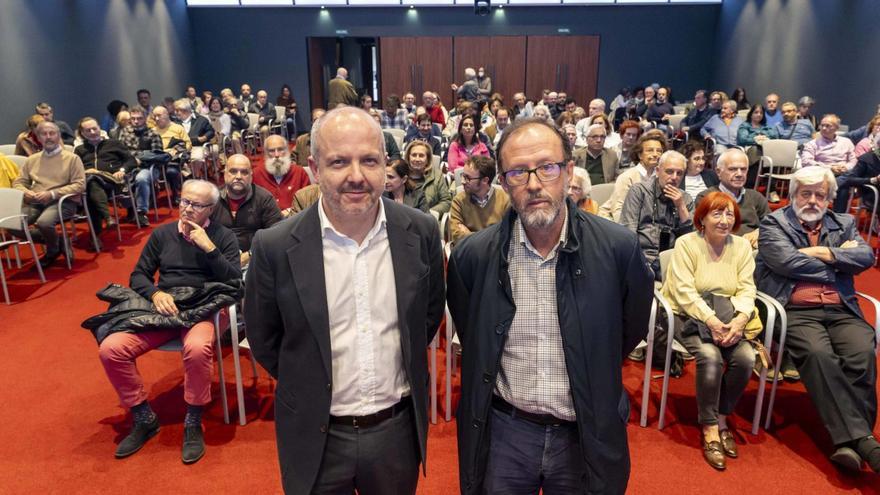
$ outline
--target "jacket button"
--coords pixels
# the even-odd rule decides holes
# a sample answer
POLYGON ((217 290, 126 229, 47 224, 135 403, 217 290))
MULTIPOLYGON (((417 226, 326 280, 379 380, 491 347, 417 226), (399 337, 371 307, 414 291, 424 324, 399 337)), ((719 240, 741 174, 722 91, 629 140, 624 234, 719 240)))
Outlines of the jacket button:
POLYGON ((473 426, 474 429, 478 429, 479 428, 479 424, 476 422, 474 422, 472 426, 473 426))
POLYGON ((578 277, 579 276, 582 274, 582 271, 579 267, 578 269, 576 269, 575 273, 578 277))
POLYGON ((331 390, 332 388, 330 383, 327 383, 326 386, 327 390, 331 390))
POLYGON ((503 287, 503 283, 499 278, 498 283, 498 285, 503 287))
POLYGON ((320 432, 323 433, 327 433, 327 426, 328 425, 322 424, 320 428, 320 432))

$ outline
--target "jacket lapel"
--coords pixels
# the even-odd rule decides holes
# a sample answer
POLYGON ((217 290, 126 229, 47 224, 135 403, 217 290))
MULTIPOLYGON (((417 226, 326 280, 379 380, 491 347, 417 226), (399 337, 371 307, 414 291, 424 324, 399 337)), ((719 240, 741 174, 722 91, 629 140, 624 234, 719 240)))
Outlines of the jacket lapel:
POLYGON ((419 293, 416 283, 426 268, 421 261, 420 242, 418 234, 410 230, 411 223, 409 219, 399 211, 401 207, 389 201, 382 199, 385 203, 386 225, 393 266, 398 317, 398 324, 400 332, 402 354, 405 368, 410 370, 412 331, 424 331, 424 329, 410 329, 406 309, 411 306, 414 297, 424 297, 419 293))
POLYGON ((332 377, 332 367, 326 287, 324 272, 322 239, 318 211, 319 201, 303 212, 304 217, 291 232, 294 241, 292 246, 286 251, 298 297, 301 303, 309 329, 312 331, 318 344, 328 379, 332 377))

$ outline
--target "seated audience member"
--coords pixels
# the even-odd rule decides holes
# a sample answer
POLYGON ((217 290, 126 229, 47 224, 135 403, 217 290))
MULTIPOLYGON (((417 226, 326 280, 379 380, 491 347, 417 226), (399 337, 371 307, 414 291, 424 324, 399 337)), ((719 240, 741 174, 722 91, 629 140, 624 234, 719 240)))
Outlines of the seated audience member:
POLYGON ((809 96, 803 96, 798 101, 798 118, 809 121, 814 128, 817 128, 819 123, 816 118, 811 112, 815 104, 815 100, 809 96))
POLYGON ((637 104, 635 111, 639 118, 644 121, 648 109, 655 103, 656 97, 656 90, 653 86, 649 85, 644 88, 644 98, 641 103, 637 104))
POLYGON ((512 108, 511 120, 521 117, 527 118, 532 116, 533 103, 527 100, 525 94, 521 92, 514 94, 513 98, 514 104, 512 108))
POLYGON ((360 98, 359 102, 359 107, 364 110, 368 112, 373 109, 373 101, 372 97, 368 94, 363 94, 360 98))
POLYGON ((182 99, 186 99, 190 103, 190 107, 191 111, 196 112, 200 104, 200 101, 197 90, 194 85, 187 85, 182 99))
POLYGON ((215 142, 219 142, 219 138, 222 137, 231 136, 231 119, 229 115, 223 111, 223 105, 221 100, 216 97, 212 97, 207 106, 208 111, 205 117, 208 119, 209 123, 214 130, 215 142))
POLYGON ((68 218, 75 213, 80 197, 76 196, 62 205, 63 211, 59 213, 58 200, 64 195, 82 193, 85 189, 85 175, 82 161, 76 154, 64 150, 57 125, 50 121, 43 121, 36 127, 36 132, 43 147, 42 151, 29 156, 21 168, 20 174, 13 182, 13 188, 24 192, 24 203, 22 207, 22 214, 26 215, 28 225, 35 224, 37 229, 31 232, 34 241, 45 243, 46 251, 40 262, 41 266, 48 267, 61 255, 61 248, 55 228, 61 217, 68 218))
POLYGON ((230 120, 231 132, 230 136, 235 153, 243 153, 243 148, 241 138, 243 132, 249 129, 250 124, 242 103, 235 98, 230 90, 225 97, 222 98, 224 105, 224 111, 228 116, 230 120))
POLYGON ((413 118, 417 107, 415 104, 415 97, 413 93, 407 91, 403 96, 401 108, 405 110, 408 118, 413 118))
POLYGON ((447 151, 447 156, 448 172, 453 173, 458 169, 463 167, 468 158, 475 156, 491 156, 489 148, 477 137, 479 132, 479 119, 469 114, 463 116, 459 121, 457 132, 455 139, 450 145, 447 151))
POLYGON ((591 186, 589 174, 583 169, 575 167, 569 185, 567 193, 568 197, 572 200, 579 209, 588 213, 597 214, 598 208, 598 204, 590 197, 591 193, 591 186))
POLYGON ((743 147, 760 145, 769 139, 778 139, 778 134, 775 128, 767 125, 766 116, 762 104, 755 104, 750 109, 745 120, 740 126, 737 132, 737 145, 743 147))
POLYGON ((416 117, 414 126, 410 126, 404 139, 405 145, 415 140, 422 141, 430 144, 433 154, 440 156, 442 153, 441 143, 439 126, 433 123, 430 116, 426 113, 422 113, 416 117))
POLYGON ((252 87, 246 83, 241 85, 240 91, 240 95, 238 99, 245 113, 257 113, 251 108, 256 104, 257 100, 255 96, 252 92, 252 87))
POLYGON ((461 119, 464 115, 470 115, 478 119, 479 110, 474 105, 466 101, 459 101, 455 108, 446 121, 446 124, 443 130, 443 135, 449 137, 454 138, 457 132, 459 123, 461 119))
POLYGON ((575 162, 575 167, 584 169, 589 173, 591 184, 599 184, 612 183, 615 179, 617 174, 618 156, 613 150, 605 148, 606 130, 605 126, 597 123, 590 126, 586 133, 586 147, 577 149, 573 153, 573 158, 575 162))
POLYGON ((731 99, 737 103, 737 111, 747 110, 751 108, 751 104, 748 100, 745 89, 741 87, 737 87, 731 94, 731 99))
POLYGON ((512 119, 511 114, 511 110, 505 107, 501 106, 494 112, 495 128, 495 134, 491 147, 496 148, 504 131, 510 124, 512 119))
POLYGON ((584 148, 576 146, 577 139, 577 135, 576 126, 573 124, 567 124, 560 128, 560 129, 568 141, 573 150, 584 148))
MULTIPOLYGON (((388 131, 382 131, 385 143, 386 160, 393 160, 400 159, 400 150, 394 137, 388 131)), ((381 125, 381 112, 377 109, 369 109, 367 111, 374 120, 381 125)))
POLYGON ((814 166, 821 166, 829 169, 836 175, 841 175, 854 167, 858 157, 854 154, 854 145, 849 139, 836 135, 840 122, 839 117, 833 114, 827 114, 820 119, 819 136, 805 144, 801 154, 801 163, 803 167, 814 166))
POLYGON ((433 92, 429 91, 425 91, 423 94, 423 105, 427 113, 431 118, 434 123, 439 124, 442 129, 446 124, 446 118, 442 106, 438 101, 433 92))
POLYGON ((242 268, 247 267, 250 257, 251 240, 258 230, 268 228, 283 219, 281 212, 272 194, 265 189, 253 183, 253 170, 249 159, 245 155, 237 154, 228 158, 224 174, 224 185, 220 192, 220 197, 211 215, 211 223, 215 222, 229 229, 235 234, 240 252, 240 264, 242 268))
POLYGON ((303 167, 292 163, 289 149, 286 141, 282 135, 271 135, 266 140, 263 147, 264 157, 263 166, 253 169, 253 183, 270 192, 275 199, 278 207, 286 218, 291 214, 291 206, 293 198, 297 191, 310 183, 309 176, 303 167))
POLYGON ((880 115, 875 115, 868 123, 865 127, 866 131, 866 136, 860 140, 858 142, 855 147, 854 153, 857 158, 862 156, 862 155, 871 151, 878 135, 880 135, 880 115))
POLYGON ((681 122, 681 131, 689 134, 689 136, 696 136, 700 134, 702 128, 710 118, 719 112, 719 111, 709 106, 707 98, 707 90, 701 89, 695 93, 694 100, 694 107, 681 122))
POLYGON ((766 120, 767 120, 766 125, 770 127, 774 127, 783 120, 781 113, 778 109, 779 101, 779 96, 774 93, 769 93, 765 99, 765 105, 764 105, 766 120))
POLYGON ((507 193, 500 187, 494 187, 492 183, 496 174, 495 159, 483 156, 473 156, 466 161, 463 169, 461 178, 462 190, 453 197, 449 214, 449 227, 451 242, 456 243, 473 233, 500 222, 510 205, 510 199, 507 193))
POLYGON ((616 178, 614 189, 610 198, 599 207, 598 215, 609 220, 619 221, 622 208, 628 192, 631 187, 649 177, 653 176, 660 157, 669 147, 663 131, 648 131, 638 139, 631 152, 631 160, 635 165, 627 169, 616 178))
POLYGON ((209 105, 211 100, 214 96, 212 90, 203 90, 201 95, 197 102, 196 112, 202 115, 207 115, 209 111, 209 105))
POLYGON ((42 116, 47 121, 56 123, 60 131, 63 143, 67 145, 73 145, 76 138, 74 130, 70 126, 70 125, 63 121, 56 121, 54 118, 54 112, 52 107, 48 103, 42 102, 36 105, 35 109, 36 113, 42 116))
POLYGON ((716 156, 721 154, 729 147, 736 146, 738 129, 744 120, 737 115, 736 110, 736 103, 731 100, 727 100, 722 105, 721 114, 715 115, 708 120, 701 130, 701 134, 703 138, 707 138, 711 137, 715 143, 714 152, 716 156))
POLYGON ((184 98, 175 101, 175 113, 181 125, 191 141, 191 152, 190 156, 192 169, 193 173, 197 176, 203 174, 205 155, 203 146, 210 143, 214 139, 215 131, 209 120, 200 114, 194 113, 188 99, 184 98))
POLYGON ((100 122, 100 128, 104 131, 108 133, 115 127, 118 114, 122 111, 127 111, 129 107, 127 103, 119 100, 113 100, 106 106, 107 112, 102 118, 100 122))
POLYGON ((483 105, 480 115, 481 121, 481 127, 494 143, 497 132, 497 128, 495 120, 495 114, 497 110, 503 107, 503 101, 500 99, 500 95, 496 94, 483 105))
POLYGON ((301 212, 319 200, 321 195, 320 186, 316 182, 300 189, 294 196, 290 209, 286 216, 289 216, 301 212))
POLYGON ((876 472, 880 472, 880 446, 872 434, 877 408, 876 385, 877 371, 873 328, 867 323, 857 302, 853 281, 854 276, 872 267, 875 262, 873 250, 861 238, 852 216, 827 211, 829 204, 834 200, 837 190, 835 177, 828 168, 803 167, 793 174, 790 187, 791 203, 766 216, 761 225, 755 277, 758 289, 781 303, 785 308, 787 316, 786 348, 836 448, 830 459, 844 468, 859 472, 864 460, 876 472))
MULTIPOLYGON (((858 187, 867 185, 880 186, 880 132, 871 136, 874 140, 872 150, 859 156, 856 165, 849 171, 837 177, 838 190, 836 199, 834 201, 834 211, 838 213, 848 213, 847 209, 851 187, 858 187)), ((865 188, 860 190, 861 194, 860 202, 868 208, 868 212, 872 210, 874 204, 877 200, 872 192, 865 188)))
POLYGON ((715 191, 719 191, 727 194, 735 200, 738 206, 740 221, 737 228, 731 233, 744 237, 751 245, 753 249, 757 249, 759 229, 762 219, 771 212, 767 200, 764 196, 753 189, 746 188, 747 174, 749 168, 747 155, 739 149, 731 149, 724 152, 718 159, 716 168, 720 184, 710 187, 697 198, 697 204, 705 196, 715 191))
POLYGON ((392 94, 385 98, 385 105, 380 115, 380 124, 383 129, 398 129, 405 130, 409 123, 407 116, 406 110, 400 107, 400 98, 396 95, 392 94))
POLYGON ((653 176, 632 186, 628 191, 620 216, 619 222, 637 234, 642 251, 654 272, 656 280, 661 280, 662 275, 659 260, 659 253, 673 247, 676 240, 693 229, 693 199, 679 187, 687 169, 687 159, 681 153, 671 150, 663 153, 660 157, 656 172, 653 176))
MULTIPOLYGON (((295 150, 296 164, 302 167, 308 166, 308 158, 310 154, 310 149, 311 137, 310 133, 305 133, 296 138, 296 143, 295 150)), ((321 108, 314 108, 311 113, 311 120, 313 124, 326 113, 326 110, 321 108)))
POLYGON ((125 183, 125 176, 138 168, 137 162, 124 144, 119 140, 103 137, 97 120, 91 117, 85 117, 78 123, 78 131, 84 142, 73 151, 80 158, 85 168, 88 179, 86 183, 87 198, 96 235, 100 235, 105 221, 108 229, 115 226, 115 219, 110 216, 108 194, 121 191, 121 185, 125 183))
POLYGON ((665 87, 660 87, 656 93, 656 98, 653 104, 647 108, 645 115, 646 120, 654 124, 660 129, 665 129, 670 115, 674 113, 673 105, 668 101, 669 89, 665 87))
POLYGON ((417 188, 415 184, 410 178, 410 167, 405 161, 400 159, 389 161, 386 165, 386 172, 385 193, 382 195, 394 201, 418 209, 427 213, 428 208, 423 191, 417 188))
POLYGON ((700 141, 692 140, 685 143, 679 151, 687 158, 687 170, 684 182, 684 189, 691 197, 697 198, 703 191, 720 183, 715 171, 705 168, 705 149, 703 145, 700 141))
MULTIPOLYGON (((193 304, 181 297, 195 290, 214 295, 219 290, 209 283, 226 284, 226 300, 234 300, 241 283, 238 246, 233 232, 209 219, 220 195, 216 186, 206 181, 191 180, 184 183, 180 208, 180 220, 162 225, 152 232, 130 277, 131 297, 151 302, 150 309, 164 317, 180 316, 185 304, 193 304), (153 282, 158 271, 158 283, 153 282)), ((149 330, 116 328, 99 340, 99 355, 108 378, 117 393, 122 406, 131 410, 133 421, 132 431, 118 444, 115 454, 116 458, 124 458, 136 453, 159 429, 159 420, 147 401, 148 396, 136 364, 139 356, 175 338, 181 338, 183 347, 185 415, 181 459, 186 465, 198 461, 205 453, 201 419, 203 409, 211 400, 211 377, 213 369, 214 329, 211 315, 207 314, 205 319, 189 327, 172 327, 170 323, 152 326, 149 330)), ((210 296, 201 299, 211 301, 210 296)))
POLYGON ((145 117, 150 117, 152 112, 153 108, 151 102, 151 92, 146 89, 138 89, 136 93, 136 99, 140 108, 144 110, 145 117))
POLYGON ((423 193, 430 212, 438 218, 449 211, 451 203, 451 197, 447 182, 440 170, 432 165, 432 157, 431 150, 428 144, 420 141, 414 141, 407 146, 404 159, 410 167, 410 178, 423 193))
POLYGON ((120 139, 121 130, 129 126, 131 121, 131 113, 127 110, 122 110, 117 114, 115 123, 113 127, 108 131, 108 137, 114 139, 120 139))
POLYGON ((34 114, 26 120, 26 125, 27 129, 18 135, 15 144, 15 155, 27 157, 39 152, 43 149, 42 144, 39 140, 36 131, 39 124, 45 120, 40 114, 34 114))
POLYGON ((297 114, 297 104, 294 98, 293 98, 291 89, 288 84, 283 84, 281 88, 279 96, 276 98, 275 107, 285 108, 285 125, 287 132, 287 134, 292 141, 298 133, 297 114))
POLYGON ((622 122, 618 130, 618 134, 621 138, 619 144, 611 149, 618 155, 619 160, 616 174, 619 175, 625 170, 634 166, 637 162, 632 161, 631 153, 633 148, 637 142, 642 132, 641 128, 637 122, 632 120, 627 120, 622 122))
POLYGON ((614 131, 612 124, 606 115, 602 114, 598 114, 590 117, 585 118, 590 122, 590 125, 599 124, 603 125, 606 131, 605 148, 615 148, 620 144, 621 140, 620 134, 614 131))
POLYGON ((738 449, 727 420, 748 384, 755 361, 755 352, 748 340, 757 336, 761 328, 745 329, 755 313, 756 288, 753 278, 755 263, 748 241, 731 234, 739 227, 740 218, 737 203, 725 193, 713 192, 705 196, 694 213, 694 221, 697 231, 686 234, 676 242, 662 290, 674 313, 676 337, 696 360, 696 397, 699 423, 702 430, 701 444, 704 458, 709 465, 718 470, 726 469, 725 457, 738 458, 738 449))
POLYGON ((171 156, 171 161, 165 165, 165 172, 172 195, 172 200, 176 206, 179 199, 179 193, 181 186, 181 176, 180 167, 187 159, 192 146, 189 136, 182 125, 172 122, 168 111, 163 107, 156 107, 152 113, 156 124, 154 131, 162 138, 163 151, 171 156))
POLYGON ((552 118, 552 116, 548 107, 542 104, 536 105, 533 110, 533 118, 539 118, 554 126, 555 128, 555 123, 552 118))
MULTIPOLYGON (((157 179, 161 176, 158 166, 151 177, 149 167, 155 163, 164 163, 163 140, 155 130, 148 127, 146 123, 146 117, 143 109, 138 106, 130 109, 131 125, 122 129, 119 135, 119 139, 136 159, 141 169, 135 174, 134 181, 136 200, 136 214, 141 225, 150 225, 146 214, 150 205, 151 189, 151 181, 157 179)), ((129 220, 135 220, 131 214, 129 220)))
MULTIPOLYGON (((871 132, 868 125, 863 125, 863 126, 850 130, 844 133, 844 136, 850 139, 854 143, 858 143, 867 137, 871 132)), ((880 116, 880 103, 878 105, 875 116, 880 116)))
POLYGON ((257 92, 256 102, 249 107, 249 113, 256 113, 258 116, 258 121, 253 130, 255 132, 259 132, 262 141, 264 141, 269 132, 269 121, 277 118, 277 116, 274 104, 268 101, 268 95, 266 91, 262 90, 257 92))
POLYGON ((782 121, 774 126, 779 139, 792 140, 798 142, 799 147, 803 147, 806 143, 812 139, 815 129, 809 121, 797 118, 797 108, 795 104, 791 102, 787 102, 782 105, 781 113, 783 117, 782 121))
POLYGON ((566 111, 561 111, 555 119, 555 124, 557 128, 562 129, 566 125, 570 124, 575 125, 576 121, 573 113, 566 111))

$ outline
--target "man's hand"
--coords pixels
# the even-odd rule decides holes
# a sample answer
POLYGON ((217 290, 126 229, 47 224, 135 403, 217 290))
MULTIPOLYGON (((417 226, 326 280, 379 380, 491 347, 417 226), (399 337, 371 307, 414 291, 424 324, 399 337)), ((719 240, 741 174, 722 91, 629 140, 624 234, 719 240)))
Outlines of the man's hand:
POLYGON ((458 87, 459 87, 458 85, 453 83, 452 85, 451 83, 451 88, 453 91, 457 91, 458 87))
POLYGON ((24 197, 27 202, 34 202, 36 201, 36 197, 34 192, 29 190, 25 190, 27 191, 24 191, 24 197))
POLYGON ((664 194, 676 207, 681 208, 684 204, 684 196, 682 191, 678 187, 671 185, 667 185, 663 187, 664 194))
POLYGON ((756 229, 748 233, 742 235, 742 237, 749 241, 753 249, 758 249, 758 243, 759 231, 760 230, 756 229))
POLYGON ((815 246, 798 249, 798 251, 804 254, 818 259, 826 263, 832 263, 835 259, 832 253, 829 248, 822 246, 815 246))
POLYGON ((53 199, 51 192, 45 191, 41 192, 33 193, 33 200, 40 203, 44 204, 48 204, 53 199))
POLYGON ((663 121, 668 121, 670 116, 669 114, 666 114, 661 117, 662 122, 663 121))
POLYGON ((241 268, 242 268, 246 267, 249 263, 250 257, 250 253, 246 251, 245 251, 240 254, 240 264, 241 268))
POLYGON ((293 209, 291 208, 287 208, 282 210, 281 209, 281 213, 284 218, 288 218, 289 216, 293 215, 293 209))
POLYGON ((118 180, 123 180, 123 179, 125 176, 125 172, 124 170, 120 170, 114 173, 113 172, 113 177, 118 180))
POLYGON ((176 315, 179 311, 176 306, 173 298, 169 293, 158 291, 153 294, 151 299, 158 312, 163 315, 168 316, 176 315))
POLYGON ((833 164, 832 166, 831 164, 831 169, 835 176, 836 175, 840 175, 848 171, 846 164, 833 164))
POLYGON ((859 246, 859 243, 855 240, 848 240, 839 246, 839 248, 846 249, 854 248, 859 246))
POLYGON ((212 252, 216 247, 202 227, 196 223, 190 220, 184 220, 184 223, 189 226, 189 236, 193 243, 205 252, 208 253, 212 252))

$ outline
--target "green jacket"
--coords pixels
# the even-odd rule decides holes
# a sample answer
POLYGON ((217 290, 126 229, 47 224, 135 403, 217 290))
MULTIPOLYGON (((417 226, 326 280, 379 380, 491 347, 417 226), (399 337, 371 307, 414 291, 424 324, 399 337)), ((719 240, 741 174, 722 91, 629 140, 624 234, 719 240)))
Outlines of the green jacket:
POLYGON ((440 172, 433 167, 427 167, 424 179, 417 188, 424 193, 425 200, 429 208, 441 215, 448 212, 451 206, 451 196, 447 182, 440 172))

